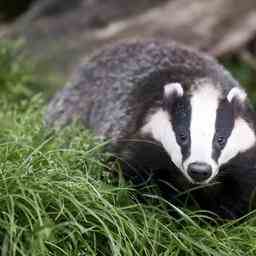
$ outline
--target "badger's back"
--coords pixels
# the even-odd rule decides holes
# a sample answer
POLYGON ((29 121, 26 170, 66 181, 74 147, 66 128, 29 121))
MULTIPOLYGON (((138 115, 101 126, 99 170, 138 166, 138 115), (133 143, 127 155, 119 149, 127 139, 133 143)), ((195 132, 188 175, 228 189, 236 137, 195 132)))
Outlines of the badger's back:
POLYGON ((136 132, 142 124, 144 118, 148 112, 156 108, 161 102, 163 86, 167 83, 181 81, 185 91, 190 89, 190 85, 196 80, 202 78, 207 78, 212 80, 214 84, 222 83, 223 96, 232 87, 237 85, 230 75, 213 59, 203 54, 173 42, 164 42, 149 41, 145 42, 137 42, 125 43, 111 47, 101 51, 81 65, 73 78, 64 89, 57 94, 50 103, 48 109, 46 116, 46 122, 50 125, 62 126, 75 119, 81 120, 86 126, 94 131, 98 136, 109 137, 115 140, 122 137, 126 137, 136 132))

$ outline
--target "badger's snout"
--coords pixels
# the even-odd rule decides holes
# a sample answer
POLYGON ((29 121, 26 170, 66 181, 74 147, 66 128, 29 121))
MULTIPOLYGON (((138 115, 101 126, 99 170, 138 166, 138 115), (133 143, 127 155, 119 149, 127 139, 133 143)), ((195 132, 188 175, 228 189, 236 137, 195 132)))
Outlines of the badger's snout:
POLYGON ((194 182, 201 182, 199 183, 206 181, 212 174, 212 170, 211 166, 205 163, 201 162, 195 162, 190 164, 189 164, 187 172, 188 174, 194 182))

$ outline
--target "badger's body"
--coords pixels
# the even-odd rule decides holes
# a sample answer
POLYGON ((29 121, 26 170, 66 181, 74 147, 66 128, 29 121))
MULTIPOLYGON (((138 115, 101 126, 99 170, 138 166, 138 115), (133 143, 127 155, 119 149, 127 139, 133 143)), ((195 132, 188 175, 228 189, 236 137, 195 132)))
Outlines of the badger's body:
POLYGON ((150 176, 154 176, 166 196, 173 195, 173 188, 182 191, 199 185, 204 188, 197 189, 193 192, 196 199, 204 209, 213 211, 224 218, 234 218, 240 216, 248 211, 256 182, 255 155, 255 115, 247 100, 245 93, 228 72, 213 59, 203 54, 172 42, 170 43, 152 41, 148 42, 124 43, 102 51, 83 64, 69 85, 56 95, 50 104, 46 118, 48 124, 63 125, 75 119, 80 119, 86 127, 92 129, 98 136, 112 139, 111 150, 120 160, 125 176, 137 183, 143 183, 150 176))

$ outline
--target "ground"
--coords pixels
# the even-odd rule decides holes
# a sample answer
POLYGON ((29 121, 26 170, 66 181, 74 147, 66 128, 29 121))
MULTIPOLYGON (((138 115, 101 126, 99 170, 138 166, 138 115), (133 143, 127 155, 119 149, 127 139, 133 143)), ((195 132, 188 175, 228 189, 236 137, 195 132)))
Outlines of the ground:
MULTIPOLYGON (((189 255, 216 255, 220 256, 233 255, 256 255, 256 214, 252 212, 240 220, 219 224, 215 224, 207 218, 205 212, 179 208, 169 204, 159 197, 152 194, 150 189, 142 191, 147 199, 144 204, 138 203, 136 199, 136 191, 120 177, 111 179, 103 162, 109 156, 102 150, 104 145, 95 139, 92 134, 76 124, 61 131, 56 132, 45 129, 42 119, 48 95, 47 83, 38 80, 33 72, 33 66, 16 57, 17 46, 2 43, 0 47, 0 83, 1 89, 0 100, 1 104, 0 115, 0 233, 1 255, 73 255, 131 255, 146 256, 189 255), (170 207, 177 213, 175 217, 166 212, 170 207)), ((224 61, 226 66, 231 69, 235 76, 251 88, 250 93, 252 100, 256 99, 251 86, 255 78, 251 67, 235 58, 229 58, 224 61)))

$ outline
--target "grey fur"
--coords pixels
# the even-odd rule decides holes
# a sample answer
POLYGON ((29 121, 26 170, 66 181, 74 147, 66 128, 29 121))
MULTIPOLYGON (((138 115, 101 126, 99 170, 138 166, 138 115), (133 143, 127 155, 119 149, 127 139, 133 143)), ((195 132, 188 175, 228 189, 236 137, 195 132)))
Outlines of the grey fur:
POLYGON ((186 91, 191 89, 190 85, 199 79, 209 79, 214 85, 222 84, 223 95, 226 95, 230 88, 238 85, 228 72, 212 58, 206 55, 186 47, 173 42, 145 41, 147 42, 134 42, 124 43, 103 50, 88 60, 85 64, 81 65, 77 73, 64 89, 57 94, 50 103, 48 109, 46 116, 46 123, 51 126, 63 126, 75 119, 79 119, 89 128, 93 130, 98 136, 112 138, 114 142, 121 138, 128 138, 136 133, 141 126, 145 116, 161 102, 163 87, 166 83, 175 82, 180 82, 186 91))

